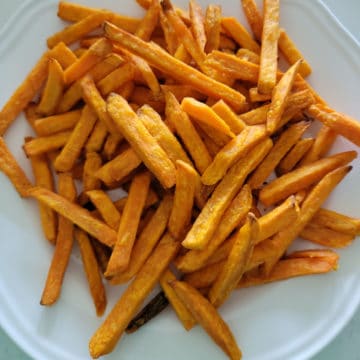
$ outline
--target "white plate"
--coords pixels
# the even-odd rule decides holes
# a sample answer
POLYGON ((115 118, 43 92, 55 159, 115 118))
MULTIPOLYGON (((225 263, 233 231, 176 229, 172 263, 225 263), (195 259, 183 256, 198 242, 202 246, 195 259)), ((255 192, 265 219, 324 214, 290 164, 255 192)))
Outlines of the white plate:
MULTIPOLYGON (((39 300, 53 249, 47 244, 41 233, 36 205, 30 200, 21 200, 4 175, 0 174, 1 189, 0 194, 0 323, 18 345, 38 360, 88 359, 87 344, 90 337, 102 320, 96 318, 81 266, 77 258, 73 257, 66 275, 61 298, 56 306, 49 308, 40 307, 39 300)), ((352 247, 341 251, 340 271, 328 275, 301 278, 236 292, 220 311, 222 315, 232 328, 246 359, 256 360, 305 359, 310 357, 326 345, 342 328, 353 314, 360 300, 360 269, 358 265, 360 244, 356 242, 352 247)), ((282 0, 281 21, 302 50, 314 69, 311 81, 315 87, 332 106, 360 119, 358 87, 360 68, 360 47, 331 15, 320 1, 282 0)), ((46 37, 62 27, 63 23, 56 18, 56 1, 26 1, 0 32, 0 66, 1 80, 0 106, 2 106, 44 50, 46 37)), ((109 359, 137 360, 144 359, 226 359, 222 353, 199 327, 186 334, 171 311, 167 310, 135 334, 123 338, 109 359)), ((360 165, 357 159, 354 169, 336 190, 327 203, 329 208, 360 216, 360 210, 360 165)), ((7 133, 6 140, 24 168, 30 173, 28 164, 22 153, 21 146, 24 135, 30 131, 22 117, 7 133)), ((132 0, 102 0, 100 7, 115 9, 131 15, 140 15, 141 11, 132 0)), ((225 14, 239 17, 243 21, 238 0, 216 1, 222 3, 225 14)), ((114 287, 108 290, 109 299, 108 312, 123 289, 114 287)), ((335 147, 336 151, 355 147, 340 138, 335 147)), ((99 2, 95 0, 83 0, 78 2, 99 7, 99 2)), ((179 5, 184 6, 186 1, 175 1, 179 5)))

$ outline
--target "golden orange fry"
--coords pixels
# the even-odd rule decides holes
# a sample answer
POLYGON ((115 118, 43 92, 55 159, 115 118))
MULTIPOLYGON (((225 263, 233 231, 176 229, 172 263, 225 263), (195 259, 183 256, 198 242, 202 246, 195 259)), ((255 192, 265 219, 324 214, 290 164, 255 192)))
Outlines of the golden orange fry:
POLYGON ((214 50, 218 50, 220 43, 221 19, 221 7, 218 5, 211 4, 207 6, 206 11, 204 23, 206 37, 205 52, 210 54, 214 50))
POLYGON ((254 0, 241 0, 242 8, 246 17, 247 20, 256 40, 261 41, 263 28, 263 19, 261 14, 257 7, 257 6, 254 0))

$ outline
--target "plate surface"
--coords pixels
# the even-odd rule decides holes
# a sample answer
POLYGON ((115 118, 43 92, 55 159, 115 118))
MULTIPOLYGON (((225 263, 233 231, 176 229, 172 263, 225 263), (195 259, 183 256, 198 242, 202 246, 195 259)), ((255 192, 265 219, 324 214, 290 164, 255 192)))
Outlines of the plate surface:
MULTIPOLYGON (((52 252, 52 247, 45 242, 41 232, 36 205, 32 201, 20 199, 6 178, 0 173, 0 251, 2 259, 0 263, 0 324, 17 343, 35 359, 88 359, 87 344, 90 337, 102 320, 96 318, 81 265, 76 256, 72 258, 65 279, 62 295, 57 305, 51 308, 44 308, 38 305, 52 252)), ((221 313, 233 330, 246 359, 256 360, 307 359, 326 345, 341 329, 353 314, 360 300, 360 270, 358 263, 360 244, 356 243, 349 248, 341 251, 340 268, 337 272, 324 276, 301 278, 236 292, 222 308, 221 313)), ((281 21, 315 70, 310 81, 331 106, 360 119, 358 87, 360 68, 360 48, 318 1, 282 0, 281 21)), ((60 29, 64 25, 56 16, 56 2, 49 0, 32 0, 24 3, 18 11, 0 31, 0 72, 2 76, 2 89, 0 93, 0 106, 2 106, 45 49, 45 39, 52 33, 60 29)), ((198 327, 186 334, 171 311, 167 310, 133 336, 125 336, 109 359, 121 358, 126 360, 155 359, 226 359, 222 353, 198 327)), ((339 186, 328 201, 326 207, 354 215, 360 215, 360 166, 358 159, 351 174, 339 186)), ((6 139, 10 147, 30 176, 29 165, 22 153, 21 144, 30 131, 25 122, 20 119, 8 131, 6 139)), ((131 15, 142 15, 141 11, 133 0, 102 0, 101 6, 131 15)), ((222 1, 224 14, 238 17, 243 20, 238 0, 222 1)), ((122 287, 108 288, 109 301, 108 312, 122 292, 122 287)), ((343 139, 339 139, 333 151, 355 148, 343 139)), ((83 0, 79 3, 95 6, 100 2, 95 0, 83 0)), ((185 6, 187 2, 176 0, 176 5, 185 6)), ((313 246, 302 241, 297 247, 313 246)), ((204 6, 208 1, 200 1, 204 6)))

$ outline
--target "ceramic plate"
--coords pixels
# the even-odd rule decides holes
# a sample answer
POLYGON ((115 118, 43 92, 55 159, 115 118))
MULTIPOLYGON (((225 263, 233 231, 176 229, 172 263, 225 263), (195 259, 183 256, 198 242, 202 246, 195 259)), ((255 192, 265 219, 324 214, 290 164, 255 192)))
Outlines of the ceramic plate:
MULTIPOLYGON (((52 253, 52 247, 46 243, 41 232, 36 204, 31 200, 21 200, 6 178, 0 173, 0 255, 0 323, 18 345, 36 360, 89 359, 87 348, 88 340, 103 319, 96 318, 81 265, 77 257, 73 256, 66 274, 62 295, 56 306, 45 308, 38 305, 52 253)), ((341 251, 340 270, 329 275, 300 278, 235 292, 220 311, 225 320, 229 323, 244 354, 244 359, 258 360, 307 359, 326 345, 342 328, 354 313, 360 299, 360 270, 359 264, 360 243, 356 242, 352 247, 341 251)), ((311 77, 311 83, 334 108, 360 118, 359 97, 360 47, 319 1, 281 0, 281 21, 313 67, 314 73, 311 77)), ((45 49, 45 39, 64 25, 56 16, 56 2, 48 0, 26 1, 0 32, 0 69, 1 79, 0 106, 2 106, 45 49)), ((198 326, 189 333, 185 332, 169 308, 135 334, 123 338, 113 353, 107 359, 137 360, 146 359, 164 360, 203 359, 226 359, 223 354, 198 326)), ((332 194, 326 207, 349 214, 360 215, 360 163, 355 161, 353 171, 332 194)), ((24 168, 30 174, 28 162, 23 155, 21 147, 24 137, 30 131, 22 117, 6 133, 6 140, 24 168)), ((113 9, 131 15, 141 15, 142 11, 133 0, 83 0, 79 3, 113 9)), ((238 17, 243 20, 238 0, 221 0, 224 14, 238 17)), ((109 310, 121 294, 122 287, 108 288, 109 310)), ((338 139, 334 151, 355 148, 343 139, 338 139)), ((185 6, 185 1, 175 1, 178 6, 185 6)), ((0 8, 6 1, 1 1, 0 8)))

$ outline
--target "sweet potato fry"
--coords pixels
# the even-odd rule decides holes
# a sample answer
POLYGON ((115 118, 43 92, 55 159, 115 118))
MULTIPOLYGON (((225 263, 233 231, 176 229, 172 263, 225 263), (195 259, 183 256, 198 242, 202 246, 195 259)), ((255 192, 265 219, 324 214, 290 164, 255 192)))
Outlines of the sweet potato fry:
POLYGON ((264 94, 271 93, 276 83, 277 62, 278 50, 279 26, 279 0, 264 0, 264 13, 262 37, 261 41, 262 45, 261 47, 260 66, 258 85, 259 92, 264 94))
POLYGON ((100 152, 108 135, 109 134, 106 126, 104 122, 97 120, 89 137, 86 143, 85 148, 86 152, 100 152))
POLYGON ((164 12, 170 24, 173 28, 178 38, 184 46, 187 51, 191 56, 200 68, 202 68, 202 65, 205 58, 205 54, 202 47, 200 45, 195 39, 191 32, 186 26, 182 20, 173 7, 169 0, 164 0, 161 4, 164 12))
POLYGON ((121 96, 115 94, 111 94, 108 99, 107 109, 109 114, 113 119, 116 125, 137 154, 145 164, 155 175, 164 186, 168 188, 172 187, 175 183, 175 175, 176 171, 172 162, 156 141, 151 135, 128 104, 121 96))
POLYGON ((228 258, 217 278, 209 291, 209 300, 216 308, 223 304, 237 285, 246 269, 246 266, 252 253, 259 231, 259 226, 256 217, 250 212, 245 223, 236 234, 233 246, 231 250, 228 258))
POLYGON ((223 28, 225 29, 226 33, 230 34, 233 39, 240 45, 240 47, 248 49, 258 54, 260 53, 260 47, 258 44, 247 31, 243 25, 241 25, 239 21, 233 17, 223 17, 221 23, 223 28))
POLYGON ((85 164, 84 162, 83 177, 82 179, 83 183, 83 191, 86 192, 92 190, 100 189, 101 188, 101 184, 100 180, 96 177, 96 173, 101 166, 102 165, 102 161, 101 157, 98 153, 94 152, 87 152, 86 155, 85 164))
POLYGON ((74 63, 77 59, 77 58, 73 51, 62 42, 59 42, 51 51, 51 57, 57 60, 61 66, 64 70, 74 63))
MULTIPOLYGON (((159 198, 155 191, 150 188, 144 207, 144 209, 147 209, 152 206, 157 204, 155 203, 158 203, 159 199, 159 198)), ((127 196, 125 196, 120 199, 115 201, 114 204, 119 211, 122 212, 123 212, 125 205, 127 201, 127 196)))
MULTIPOLYGON (((236 53, 236 56, 243 60, 259 65, 260 63, 260 56, 252 51, 248 49, 244 48, 240 48, 236 53)), ((265 95, 263 94, 264 97, 267 96, 271 98, 271 95, 265 95)), ((257 93, 260 97, 260 95, 257 90, 257 93)))
POLYGON ((91 46, 84 55, 66 69, 64 73, 64 80, 66 85, 69 85, 80 78, 88 72, 91 68, 102 60, 111 52, 112 48, 111 42, 104 38, 102 38, 91 46))
POLYGON ((251 274, 245 274, 236 287, 241 288, 250 287, 287 279, 294 277, 307 275, 328 273, 333 270, 336 270, 337 264, 337 260, 333 262, 332 258, 328 259, 325 255, 324 257, 306 258, 308 257, 300 258, 285 258, 284 260, 280 260, 274 267, 269 276, 263 273, 251 274))
POLYGON ((176 267, 182 272, 187 273, 198 270, 205 265, 207 261, 212 255, 231 233, 240 223, 249 211, 252 203, 251 189, 246 184, 238 194, 232 201, 224 213, 217 229, 206 247, 202 250, 191 250, 176 260, 176 267))
POLYGON ((92 245, 88 236, 83 230, 79 229, 75 229, 75 237, 79 246, 84 269, 88 282, 90 291, 96 310, 97 316, 102 316, 106 308, 107 302, 105 290, 104 286, 102 282, 101 273, 92 245))
POLYGON ((200 48, 200 49, 204 51, 207 39, 206 36, 204 21, 204 17, 201 6, 195 1, 197 0, 190 0, 189 5, 189 12, 191 23, 191 29, 195 40, 200 48))
POLYGON ((267 206, 274 204, 283 199, 300 190, 305 189, 312 184, 317 182, 324 177, 324 175, 340 166, 342 166, 355 159, 357 155, 355 151, 350 151, 346 152, 340 153, 329 157, 321 159, 315 162, 298 168, 276 179, 262 189, 259 194, 259 199, 267 206))
POLYGON ((210 53, 214 50, 218 50, 220 43, 221 18, 221 6, 211 4, 207 6, 206 11, 204 22, 205 31, 206 37, 205 52, 210 53))
POLYGON ((160 25, 163 32, 167 50, 171 55, 175 56, 175 54, 180 45, 179 41, 174 30, 165 14, 162 8, 159 15, 160 25))
POLYGON ((269 153, 264 160, 253 173, 248 181, 249 186, 253 189, 257 189, 261 187, 265 181, 273 171, 281 160, 291 148, 300 138, 307 129, 311 123, 304 121, 294 124, 282 133, 278 139, 269 153))
POLYGON ((176 183, 173 206, 169 220, 168 227, 169 231, 174 238, 178 240, 181 240, 187 230, 190 223, 196 187, 197 174, 193 167, 180 160, 176 160, 176 183))
MULTIPOLYGON (((121 56, 113 53, 109 53, 101 62, 97 64, 89 70, 87 74, 93 79, 96 84, 98 82, 113 71, 118 67, 121 66, 124 60, 121 56)), ((79 79, 72 84, 65 92, 61 100, 57 110, 60 113, 66 112, 70 110, 82 97, 82 88, 80 83, 81 79, 79 79)))
POLYGON ((258 88, 256 87, 254 88, 250 88, 249 91, 249 95, 251 102, 263 102, 267 101, 271 99, 271 94, 262 94, 258 92, 258 88))
POLYGON ((104 96, 106 96, 119 88, 129 81, 133 80, 134 76, 134 70, 132 64, 127 63, 111 72, 97 83, 97 87, 100 93, 104 96))
POLYGON ((28 179, 26 175, 20 166, 17 161, 13 156, 7 146, 3 138, 0 135, 0 170, 7 176, 14 186, 21 197, 25 197, 29 196, 28 191, 32 186, 31 182, 28 179))
POLYGON ((334 142, 338 134, 332 130, 328 127, 323 125, 318 132, 315 139, 314 143, 310 149, 301 160, 299 164, 300 166, 308 164, 320 159, 327 154, 334 142))
POLYGON ((262 160, 266 155, 272 146, 272 141, 267 139, 250 150, 246 158, 240 160, 232 166, 212 194, 210 198, 195 221, 182 244, 189 249, 203 249, 210 240, 218 225, 224 212, 237 192, 239 191, 248 175, 262 160))
POLYGON ((354 119, 347 115, 337 112, 330 108, 325 105, 320 104, 316 104, 310 106, 307 110, 307 114, 321 122, 332 130, 339 134, 343 136, 358 146, 360 146, 360 125, 358 121, 354 119))
POLYGON ((85 209, 69 201, 65 198, 47 189, 38 187, 29 189, 29 196, 30 196, 38 200, 52 208, 56 212, 65 217, 96 238, 101 242, 110 247, 114 246, 116 239, 116 232, 101 221, 98 220, 94 217, 85 209))
POLYGON ((65 145, 71 135, 72 131, 64 131, 52 135, 41 137, 35 138, 29 142, 25 143, 23 147, 26 154, 29 157, 42 154, 50 151, 59 149, 65 145))
POLYGON ((267 114, 267 128, 270 133, 274 132, 280 122, 286 106, 287 100, 293 85, 298 70, 302 60, 299 60, 295 63, 287 70, 273 89, 272 93, 272 97, 269 110, 267 114))
POLYGON ((336 248, 340 248, 345 247, 351 244, 355 238, 355 234, 350 235, 327 228, 321 225, 317 224, 313 222, 306 225, 299 235, 302 238, 321 245, 328 247, 336 248))
POLYGON ((228 326, 208 300, 204 297, 194 288, 185 282, 179 281, 174 281, 170 284, 175 292, 196 320, 229 357, 230 359, 235 360, 241 359, 241 352, 237 345, 236 341, 228 326))
POLYGON ((144 207, 150 184, 151 177, 150 173, 146 172, 134 176, 130 188, 128 197, 120 222, 116 244, 110 258, 105 274, 105 276, 110 277, 120 273, 125 270, 128 266, 138 227, 141 215, 144 207))
POLYGON ((268 275, 280 258, 289 246, 300 233, 318 210, 331 192, 344 177, 348 174, 351 169, 351 166, 342 166, 344 167, 339 167, 325 175, 310 192, 302 204, 299 216, 293 224, 277 234, 270 240, 271 244, 272 252, 271 256, 267 258, 264 265, 264 270, 268 275))
POLYGON ((298 202, 295 196, 292 195, 281 204, 258 219, 259 225, 259 233, 255 243, 256 244, 264 240, 269 238, 278 232, 295 222, 298 216, 300 211, 298 202))
POLYGON ((106 246, 98 241, 92 237, 91 242, 92 246, 94 250, 98 264, 101 270, 102 274, 105 272, 110 256, 110 249, 106 246))
POLYGON ((84 146, 88 137, 92 130, 96 122, 97 117, 93 110, 89 106, 85 106, 83 109, 79 120, 66 143, 62 149, 60 153, 55 160, 54 165, 55 169, 60 172, 70 171, 79 157, 82 149, 84 146))
POLYGON ((315 215, 310 222, 313 223, 318 224, 333 230, 336 231, 351 235, 359 235, 360 227, 360 219, 350 217, 346 215, 338 213, 334 211, 321 208, 315 215))
POLYGON ((134 279, 109 314, 102 325, 98 329, 90 340, 89 346, 91 357, 96 358, 110 352, 115 346, 125 330, 127 326, 153 288, 157 283, 162 273, 167 267, 178 251, 180 245, 168 234, 165 234, 158 245, 134 279))
POLYGON ((277 175, 282 175, 289 172, 294 169, 297 164, 304 156, 314 143, 315 139, 311 138, 307 138, 305 139, 300 139, 294 146, 286 155, 280 162, 276 169, 277 175))
POLYGON ((145 15, 141 21, 134 35, 146 41, 149 41, 153 32, 156 27, 158 23, 159 15, 161 8, 159 0, 152 0, 145 15))
POLYGON ((156 140, 166 153, 170 159, 175 165, 176 160, 180 160, 190 165, 192 165, 191 161, 188 157, 186 153, 177 139, 171 132, 163 121, 158 113, 148 105, 143 105, 137 112, 138 117, 143 123, 146 128, 149 132, 156 140))
MULTIPOLYGON (((101 13, 103 11, 101 9, 89 7, 78 4, 65 1, 60 1, 58 7, 58 17, 66 21, 74 22, 78 22, 93 14, 101 13)), ((109 20, 117 26, 129 32, 134 33, 138 27, 141 19, 130 17, 115 13, 111 13, 109 20)))
POLYGON ((254 0, 241 0, 242 8, 246 17, 247 20, 256 40, 261 41, 262 37, 263 25, 263 19, 261 13, 260 13, 254 0))
POLYGON ((267 136, 267 133, 264 125, 255 125, 257 126, 247 127, 238 135, 233 139, 218 152, 213 161, 206 169, 202 176, 202 182, 207 185, 211 185, 215 184, 224 177, 229 168, 240 159, 241 159, 253 148, 267 136))
POLYGON ((221 118, 225 121, 230 128, 231 131, 236 135, 238 135, 246 126, 246 125, 232 110, 223 100, 219 100, 212 106, 212 110, 221 118))
POLYGON ((41 100, 38 106, 37 111, 39 114, 48 116, 54 114, 59 103, 63 92, 64 86, 64 73, 60 64, 55 59, 51 58, 49 60, 48 75, 47 79, 42 95, 41 100))
POLYGON ((110 281, 111 284, 118 284, 127 282, 134 276, 136 275, 143 265, 160 239, 166 228, 172 207, 173 201, 171 196, 165 196, 163 200, 160 204, 148 223, 141 232, 133 247, 128 268, 123 272, 113 277, 110 281))
POLYGON ((175 275, 168 268, 160 278, 160 284, 166 296, 174 310, 177 316, 181 322, 184 328, 188 331, 194 327, 196 323, 195 319, 187 308, 180 299, 170 284, 171 282, 176 280, 175 275))
POLYGON ((65 28, 54 34, 47 39, 47 44, 49 48, 52 48, 59 43, 62 42, 67 45, 69 45, 81 39, 87 34, 91 32, 97 28, 106 20, 110 20, 109 14, 105 11, 100 11, 88 16, 81 20, 65 28))
POLYGON ((109 23, 105 23, 104 31, 107 37, 116 42, 129 51, 143 58, 151 65, 163 72, 171 76, 182 83, 186 83, 203 93, 216 98, 221 98, 230 105, 236 108, 241 107, 245 101, 243 96, 229 87, 216 81, 183 63, 177 60, 159 47, 152 43, 147 43, 117 28, 109 23))
POLYGON ((278 45, 281 52, 284 56, 288 63, 292 65, 298 61, 298 60, 303 59, 299 67, 298 71, 301 76, 306 77, 310 75, 312 71, 311 67, 307 61, 305 60, 303 55, 296 46, 292 39, 288 35, 284 29, 280 29, 280 33, 278 41, 278 45))
MULTIPOLYGON (((43 153, 42 155, 34 156, 30 158, 32 169, 34 176, 36 185, 46 188, 50 190, 54 190, 54 180, 47 156, 43 153)), ((39 203, 40 218, 44 234, 46 238, 50 243, 55 244, 56 240, 57 232, 57 216, 55 212, 51 209, 45 205, 39 203)))
POLYGON ((107 224, 116 231, 118 230, 120 222, 120 217, 121 219, 120 213, 109 197, 104 191, 100 190, 91 190, 86 193, 89 197, 91 201, 99 211, 102 217, 107 224))
MULTIPOLYGON (((55 303, 60 296, 63 280, 70 257, 73 245, 73 234, 74 226, 72 222, 63 216, 59 216, 59 224, 55 248, 45 284, 40 303, 42 305, 51 305, 55 303)), ((60 173, 58 180, 59 194, 71 202, 74 202, 76 198, 76 189, 71 174, 67 173, 60 173)))
POLYGON ((119 181, 128 175, 141 164, 141 160, 137 155, 132 148, 130 148, 125 150, 112 160, 108 162, 103 166, 96 172, 96 176, 100 179, 106 184, 110 184, 114 182, 119 181))
POLYGON ((73 129, 79 120, 81 114, 81 110, 75 110, 63 114, 50 116, 43 118, 39 118, 34 121, 34 126, 36 133, 40 136, 47 136, 52 135, 56 133, 71 129, 73 129))
POLYGON ((190 98, 183 98, 181 105, 182 109, 190 116, 201 123, 203 123, 213 128, 219 132, 223 133, 231 137, 234 137, 234 135, 230 128, 223 119, 218 116, 209 106, 194 99, 190 98))

